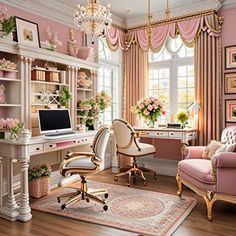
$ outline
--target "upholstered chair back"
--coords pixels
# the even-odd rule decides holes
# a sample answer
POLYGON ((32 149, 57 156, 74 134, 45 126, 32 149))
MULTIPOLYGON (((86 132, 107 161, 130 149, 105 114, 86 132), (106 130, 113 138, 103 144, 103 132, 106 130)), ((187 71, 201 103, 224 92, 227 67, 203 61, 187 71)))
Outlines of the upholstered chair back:
POLYGON ((101 127, 96 134, 93 141, 92 148, 95 154, 95 156, 101 159, 104 159, 104 157, 108 140, 109 138, 110 132, 108 127, 101 127))
POLYGON ((226 142, 228 144, 232 144, 236 143, 236 126, 228 126, 230 127, 226 127, 222 132, 221 139, 222 142, 226 142))
POLYGON ((125 121, 120 119, 114 119, 112 123, 115 137, 117 146, 119 148, 124 148, 130 145, 131 140, 132 136, 132 134, 134 131, 132 127, 125 121))

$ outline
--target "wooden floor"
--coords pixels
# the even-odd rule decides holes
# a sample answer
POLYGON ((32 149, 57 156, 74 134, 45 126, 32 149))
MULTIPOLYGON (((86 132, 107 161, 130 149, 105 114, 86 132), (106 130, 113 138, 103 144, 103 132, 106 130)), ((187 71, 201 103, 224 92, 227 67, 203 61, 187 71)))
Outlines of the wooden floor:
MULTIPOLYGON (((89 223, 74 220, 54 215, 34 211, 32 212, 33 218, 31 221, 26 223, 17 222, 10 222, 0 218, 0 236, 77 236, 133 236, 137 234, 89 223)), ((191 191, 187 189, 184 189, 184 195, 195 197, 199 202, 192 212, 180 227, 176 231, 173 235, 176 236, 232 236, 236 235, 236 205, 223 202, 216 202, 214 206, 214 218, 212 222, 206 221, 206 208, 203 199, 199 197, 191 191)), ((148 178, 148 186, 143 186, 141 182, 136 183, 135 188, 161 192, 175 194, 177 189, 175 179, 175 177, 159 176, 157 181, 153 180, 150 175, 148 178)), ((96 181, 117 184, 125 185, 125 177, 119 179, 118 183, 113 182, 113 176, 110 169, 88 178, 96 181)))

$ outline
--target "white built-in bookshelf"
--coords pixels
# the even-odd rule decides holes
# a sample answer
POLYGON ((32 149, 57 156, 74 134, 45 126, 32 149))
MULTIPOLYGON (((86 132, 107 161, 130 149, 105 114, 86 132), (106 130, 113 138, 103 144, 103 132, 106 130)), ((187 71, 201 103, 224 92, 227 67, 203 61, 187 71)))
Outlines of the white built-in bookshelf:
POLYGON ((38 129, 37 110, 44 107, 49 104, 49 108, 53 109, 57 108, 59 96, 58 92, 63 88, 69 91, 72 96, 69 105, 73 128, 77 130, 80 120, 77 114, 78 109, 77 105, 78 101, 96 95, 96 73, 99 65, 90 61, 83 60, 56 52, 54 52, 39 48, 31 48, 11 42, 0 39, 0 59, 5 58, 14 62, 17 63, 17 70, 11 71, 16 75, 12 77, 2 76, 3 73, 0 74, 0 85, 3 84, 5 88, 6 102, 4 103, 0 103, 0 118, 17 118, 24 122, 26 128, 32 130, 34 136, 38 134, 38 129), (81 71, 85 72, 88 77, 92 79, 92 85, 88 87, 78 86, 79 72, 81 71), (48 96, 48 92, 52 97, 53 102, 47 103, 43 98, 48 96), (52 64, 54 68, 52 69, 45 69, 44 64, 48 65, 52 64), (44 77, 41 72, 36 73, 36 70, 41 70, 48 74, 44 77))

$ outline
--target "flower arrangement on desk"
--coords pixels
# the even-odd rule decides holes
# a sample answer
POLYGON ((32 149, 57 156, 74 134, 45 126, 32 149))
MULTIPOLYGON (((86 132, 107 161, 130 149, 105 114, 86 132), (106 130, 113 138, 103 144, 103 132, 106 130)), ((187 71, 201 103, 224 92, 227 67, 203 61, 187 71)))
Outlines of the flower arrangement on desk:
POLYGON ((23 129, 24 125, 23 123, 18 120, 20 119, 9 118, 5 119, 1 118, 0 121, 0 130, 2 130, 1 134, 1 138, 8 138, 12 139, 16 138, 17 139, 20 132, 23 129), (10 132, 10 136, 9 137, 5 134, 9 131, 10 132))
POLYGON ((149 97, 138 101, 136 105, 131 107, 131 112, 138 115, 139 117, 143 117, 148 123, 149 121, 149 127, 151 128, 155 127, 154 126, 155 121, 157 121, 157 118, 163 115, 165 115, 165 112, 163 104, 161 103, 157 97, 151 96, 149 97))
POLYGON ((48 194, 50 187, 50 180, 51 168, 49 165, 45 164, 42 164, 44 165, 33 167, 34 168, 29 168, 28 176, 29 182, 29 194, 30 196, 35 198, 39 198, 48 194))
POLYGON ((10 16, 10 18, 7 13, 7 8, 3 6, 0 6, 0 22, 2 26, 3 35, 6 36, 10 35, 11 34, 12 34, 15 29, 16 25, 15 27, 15 21, 14 16, 10 16))
POLYGON ((178 122, 182 123, 181 124, 181 127, 184 128, 185 128, 188 123, 189 116, 187 112, 184 110, 180 110, 177 114, 176 119, 177 117, 178 122))

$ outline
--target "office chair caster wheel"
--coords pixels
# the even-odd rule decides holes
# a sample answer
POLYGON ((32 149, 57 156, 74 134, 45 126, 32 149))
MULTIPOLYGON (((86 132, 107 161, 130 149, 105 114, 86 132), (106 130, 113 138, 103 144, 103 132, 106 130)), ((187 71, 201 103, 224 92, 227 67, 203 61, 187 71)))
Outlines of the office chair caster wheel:
POLYGON ((61 201, 59 197, 57 197, 57 202, 60 203, 61 201))
POLYGON ((128 182, 126 183, 127 187, 130 187, 130 183, 128 182))
POLYGON ((145 180, 144 185, 145 187, 147 184, 145 180))
POLYGON ((64 204, 62 205, 61 206, 61 210, 64 210, 66 207, 66 205, 64 204))
POLYGON ((114 176, 114 181, 117 182, 118 181, 118 177, 114 176))
POLYGON ((104 211, 107 211, 108 210, 108 206, 106 205, 104 205, 103 208, 104 211))
POLYGON ((108 196, 108 193, 105 193, 104 195, 105 199, 108 198, 109 194, 108 196))
POLYGON ((86 198, 86 202, 89 203, 90 202, 89 198, 86 198))

